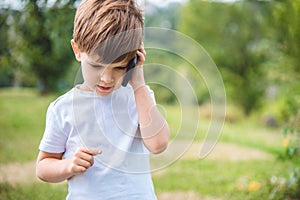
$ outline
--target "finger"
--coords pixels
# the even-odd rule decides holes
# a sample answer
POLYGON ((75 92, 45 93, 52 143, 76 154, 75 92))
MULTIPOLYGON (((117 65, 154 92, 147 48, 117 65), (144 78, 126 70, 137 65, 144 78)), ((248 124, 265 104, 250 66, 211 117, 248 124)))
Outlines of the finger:
POLYGON ((91 147, 89 148, 81 147, 83 148, 80 148, 81 151, 85 153, 89 154, 93 156, 95 156, 102 153, 101 150, 100 150, 96 148, 91 147))
POLYGON ((89 153, 94 156, 95 156, 102 153, 102 151, 96 148, 90 147, 92 148, 88 148, 89 153))
POLYGON ((140 52, 145 56, 146 56, 146 52, 143 46, 141 46, 138 50, 138 52, 140 52))
POLYGON ((75 173, 82 173, 86 171, 87 169, 88 168, 81 166, 77 165, 73 167, 72 171, 75 173))
POLYGON ((144 63, 145 61, 145 55, 140 51, 137 52, 138 58, 137 66, 138 65, 140 65, 144 63))
POLYGON ((94 163, 94 161, 93 156, 88 153, 80 151, 79 151, 75 153, 74 158, 74 162, 76 165, 80 165, 85 167, 89 167, 93 165, 94 163))
POLYGON ((92 160, 89 160, 79 159, 76 161, 76 165, 79 166, 83 167, 87 169, 91 167, 94 163, 93 157, 92 160))
POLYGON ((93 157, 94 155, 91 153, 90 152, 87 148, 80 148, 75 152, 74 157, 76 158, 87 161, 88 161, 92 166, 94 162, 93 157))

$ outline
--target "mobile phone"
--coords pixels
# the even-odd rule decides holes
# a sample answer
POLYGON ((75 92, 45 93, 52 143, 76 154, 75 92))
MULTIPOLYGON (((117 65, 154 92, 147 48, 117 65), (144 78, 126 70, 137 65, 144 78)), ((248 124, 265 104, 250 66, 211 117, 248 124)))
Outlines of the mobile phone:
POLYGON ((137 55, 135 55, 133 59, 129 61, 129 64, 128 62, 126 73, 122 83, 123 88, 124 87, 126 87, 128 83, 132 76, 132 71, 135 66, 136 66, 137 60, 137 55))

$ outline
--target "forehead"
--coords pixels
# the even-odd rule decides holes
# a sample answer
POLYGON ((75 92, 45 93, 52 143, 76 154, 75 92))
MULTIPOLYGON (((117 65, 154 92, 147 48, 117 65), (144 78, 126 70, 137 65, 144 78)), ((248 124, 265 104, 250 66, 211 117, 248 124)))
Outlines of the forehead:
POLYGON ((103 58, 102 60, 100 56, 87 55, 86 58, 87 61, 91 63, 103 66, 108 66, 106 65, 115 66, 123 66, 128 64, 129 60, 125 59, 121 60, 122 61, 115 62, 111 61, 110 63, 102 62, 103 58))

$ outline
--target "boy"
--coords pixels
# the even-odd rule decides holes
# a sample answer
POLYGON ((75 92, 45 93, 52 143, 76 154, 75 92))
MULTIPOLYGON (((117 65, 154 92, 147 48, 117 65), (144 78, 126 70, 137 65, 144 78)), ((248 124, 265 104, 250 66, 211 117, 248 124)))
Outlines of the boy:
POLYGON ((37 159, 36 174, 42 180, 48 182, 60 182, 68 179, 68 192, 67 199, 109 199, 148 200, 156 199, 151 178, 149 160, 149 153, 161 153, 167 146, 169 135, 168 124, 156 108, 153 93, 145 83, 143 72, 143 65, 146 55, 142 42, 143 26, 143 19, 141 13, 136 7, 134 0, 83 0, 77 9, 74 22, 74 31, 71 43, 76 59, 80 62, 84 81, 51 103, 47 111, 46 126, 44 134, 39 147, 40 151, 37 159), (128 73, 132 73, 128 84, 124 83, 124 78, 128 73), (133 70, 126 69, 135 64, 137 65, 133 70))

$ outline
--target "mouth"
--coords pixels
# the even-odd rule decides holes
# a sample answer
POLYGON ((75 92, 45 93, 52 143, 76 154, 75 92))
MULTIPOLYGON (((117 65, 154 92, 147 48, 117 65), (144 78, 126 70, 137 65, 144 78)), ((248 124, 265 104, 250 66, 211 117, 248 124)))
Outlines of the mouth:
POLYGON ((109 87, 98 85, 97 84, 97 88, 101 91, 107 92, 109 91, 114 87, 109 87))

